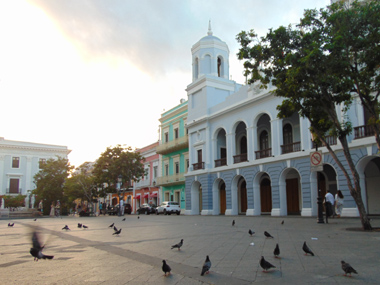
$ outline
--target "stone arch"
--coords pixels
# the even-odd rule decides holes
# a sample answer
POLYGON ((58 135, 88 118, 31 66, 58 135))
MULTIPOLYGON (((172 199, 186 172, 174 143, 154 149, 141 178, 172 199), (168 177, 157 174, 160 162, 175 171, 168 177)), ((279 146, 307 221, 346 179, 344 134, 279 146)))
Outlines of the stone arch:
POLYGON ((227 207, 226 198, 226 185, 224 180, 220 178, 214 180, 212 188, 213 196, 213 215, 224 215, 226 211, 227 207))
POLYGON ((301 176, 299 172, 296 168, 285 168, 281 173, 279 179, 280 208, 280 215, 300 215, 301 213, 302 205, 301 176))
POLYGON ((258 172, 255 177, 253 182, 254 202, 254 215, 260 215, 264 212, 265 213, 270 213, 272 209, 272 198, 271 179, 268 173, 266 172, 258 172), (263 180, 267 180, 269 181, 269 185, 268 186, 266 181, 263 180), (267 205, 271 205, 267 208, 266 207, 267 205))
POLYGON ((213 136, 213 150, 214 148, 213 155, 215 164, 215 168, 216 167, 227 165, 227 136, 226 138, 227 133, 225 129, 221 127, 216 130, 213 136))

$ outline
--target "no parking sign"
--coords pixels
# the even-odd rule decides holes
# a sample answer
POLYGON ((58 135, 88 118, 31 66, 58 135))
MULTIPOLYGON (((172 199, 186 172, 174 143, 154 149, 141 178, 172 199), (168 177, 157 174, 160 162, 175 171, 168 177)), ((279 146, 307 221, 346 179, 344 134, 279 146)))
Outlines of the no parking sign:
POLYGON ((311 171, 323 171, 323 165, 322 156, 322 152, 320 151, 315 151, 310 154, 311 171))

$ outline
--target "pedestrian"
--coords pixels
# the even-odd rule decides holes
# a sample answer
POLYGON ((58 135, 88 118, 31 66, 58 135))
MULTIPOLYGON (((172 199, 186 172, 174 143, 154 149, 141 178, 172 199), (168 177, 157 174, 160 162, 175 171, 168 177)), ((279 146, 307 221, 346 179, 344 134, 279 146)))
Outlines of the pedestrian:
POLYGON ((330 192, 330 190, 327 190, 327 192, 325 196, 325 205, 326 219, 326 223, 328 223, 328 217, 333 216, 334 212, 333 206, 335 203, 334 197, 330 192))
POLYGON ((106 204, 107 203, 103 202, 103 211, 104 217, 106 215, 107 209, 106 204))
POLYGON ((99 217, 101 215, 102 211, 102 203, 99 203, 99 217))
POLYGON ((40 200, 39 204, 38 205, 38 212, 39 210, 42 215, 43 211, 43 200, 40 200))
POLYGON ((55 213, 55 207, 54 202, 52 202, 51 207, 50 216, 53 217, 54 217, 55 213))
POLYGON ((124 205, 124 201, 122 198, 120 201, 120 212, 121 216, 124 216, 124 209, 125 211, 124 205))
POLYGON ((111 208, 110 204, 108 204, 107 208, 108 214, 110 212, 111 208))
POLYGON ((57 200, 57 203, 55 207, 56 212, 55 213, 56 217, 59 217, 60 215, 60 202, 61 201, 57 200))
POLYGON ((337 194, 335 196, 335 211, 337 215, 338 218, 340 218, 342 213, 344 201, 344 197, 341 191, 342 190, 338 190, 337 194))

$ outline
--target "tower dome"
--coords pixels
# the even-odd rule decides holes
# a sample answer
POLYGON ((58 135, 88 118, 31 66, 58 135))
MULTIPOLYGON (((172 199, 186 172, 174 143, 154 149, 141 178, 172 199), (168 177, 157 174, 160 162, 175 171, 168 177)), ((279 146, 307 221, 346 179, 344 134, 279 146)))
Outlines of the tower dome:
POLYGON ((195 44, 193 46, 191 50, 192 52, 193 76, 193 82, 205 75, 208 75, 228 79, 229 77, 229 50, 227 44, 214 35, 211 28, 211 22, 209 22, 209 26, 207 36, 203 37, 195 44))

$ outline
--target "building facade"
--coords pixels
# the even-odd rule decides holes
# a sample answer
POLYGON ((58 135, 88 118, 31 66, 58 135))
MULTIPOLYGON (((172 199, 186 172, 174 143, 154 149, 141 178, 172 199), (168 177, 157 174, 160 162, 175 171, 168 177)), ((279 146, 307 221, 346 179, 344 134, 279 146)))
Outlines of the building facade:
MULTIPOLYGON (((320 147, 316 154, 309 129, 309 121, 294 113, 290 118, 278 119, 276 107, 283 101, 272 93, 276 88, 260 89, 259 84, 249 85, 241 85, 229 79, 229 52, 227 44, 214 36, 210 27, 208 34, 195 44, 191 49, 193 74, 192 82, 187 86, 188 100, 187 126, 189 139, 189 170, 186 176, 186 214, 195 215, 236 215, 240 214, 252 216, 266 214, 274 216, 299 215, 306 216, 317 216, 317 195, 323 196, 329 189, 334 195, 338 189, 342 191, 345 197, 343 216, 358 216, 356 205, 349 191, 345 177, 325 147, 320 147)), ((369 214, 380 214, 380 191, 377 186, 380 182, 380 157, 373 133, 367 125, 368 117, 359 99, 355 99, 347 113, 343 113, 340 107, 336 107, 342 119, 348 118, 352 123, 354 131, 349 138, 349 147, 359 173, 363 200, 369 214)), ((329 137, 332 148, 345 164, 341 145, 335 137, 329 137)))
POLYGON ((138 182, 134 183, 134 194, 133 192, 134 201, 132 207, 134 213, 142 204, 151 204, 158 205, 159 201, 159 187, 155 184, 157 184, 156 180, 158 176, 159 170, 159 156, 156 151, 156 149, 160 142, 156 142, 152 144, 142 148, 136 150, 145 158, 144 167, 146 175, 138 182))
POLYGON ((180 203, 181 209, 185 209, 185 173, 187 172, 189 163, 188 150, 188 137, 186 128, 187 118, 188 102, 182 99, 179 105, 163 113, 160 119, 160 143, 156 150, 160 157, 159 166, 160 164, 160 174, 156 181, 157 185, 161 187, 160 196, 160 202, 167 201, 175 201, 180 203))
POLYGON ((39 172, 40 166, 50 158, 56 159, 58 156, 67 159, 68 155, 71 151, 65 146, 41 144, 37 143, 18 141, 6 140, 2 137, 0 137, 0 195, 27 195, 27 207, 33 207, 32 199, 29 200, 31 191, 37 187, 34 183, 34 175, 39 172))

